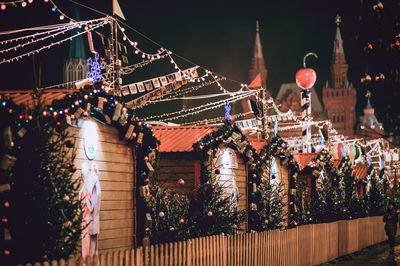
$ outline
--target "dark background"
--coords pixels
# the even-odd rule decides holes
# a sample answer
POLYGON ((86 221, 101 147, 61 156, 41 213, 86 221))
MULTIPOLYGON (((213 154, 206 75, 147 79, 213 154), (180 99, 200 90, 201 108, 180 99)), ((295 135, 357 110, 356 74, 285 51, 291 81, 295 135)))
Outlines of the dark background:
MULTIPOLYGON (((379 1, 341 1, 310 0, 294 1, 289 0, 263 1, 143 1, 118 0, 128 24, 171 51, 215 72, 219 73, 241 83, 249 83, 248 74, 252 58, 255 34, 255 21, 260 20, 260 35, 266 67, 268 71, 267 86, 275 95, 282 83, 295 82, 295 73, 302 65, 302 58, 308 52, 315 52, 320 56, 318 60, 308 59, 308 66, 315 69, 318 77, 315 86, 320 95, 322 87, 330 77, 329 67, 331 63, 336 25, 333 18, 339 13, 342 17, 341 30, 346 58, 349 68, 348 77, 350 82, 354 84, 358 93, 357 114, 361 115, 366 102, 364 95, 368 88, 373 94, 371 99, 380 120, 396 119, 398 111, 396 105, 398 82, 361 84, 360 79, 367 72, 373 74, 386 70, 389 78, 391 68, 398 69, 399 55, 387 50, 399 27, 398 22, 399 0, 382 1, 384 9, 373 10, 373 5, 379 1), (368 53, 363 50, 368 42, 377 42, 381 40, 378 54, 378 44, 368 53)), ((33 71, 41 61, 43 65, 42 86, 62 83, 62 64, 68 53, 68 45, 64 44, 33 57, 29 57, 14 63, 0 65, 1 80, 0 89, 33 88, 35 83, 33 71)), ((52 3, 45 3, 41 0, 36 0, 26 7, 9 7, 0 13, 0 31, 5 30, 60 23, 59 14, 51 11, 52 3)), ((131 75, 124 78, 124 84, 174 71, 172 65, 161 63, 163 70, 158 69, 159 65, 142 69, 131 75)), ((84 0, 78 2, 108 14, 112 14, 112 1, 84 0)), ((140 49, 153 53, 158 47, 127 28, 127 35, 134 40, 138 40, 140 49)), ((70 16, 74 17, 74 4, 67 0, 54 0, 58 8, 70 16)), ((103 16, 79 6, 80 17, 85 20, 103 16)), ((136 56, 131 49, 130 63, 140 62, 141 58, 136 56)), ((239 84, 228 83, 226 89, 234 91, 239 88, 239 84)), ((183 67, 191 65, 176 59, 183 67)))

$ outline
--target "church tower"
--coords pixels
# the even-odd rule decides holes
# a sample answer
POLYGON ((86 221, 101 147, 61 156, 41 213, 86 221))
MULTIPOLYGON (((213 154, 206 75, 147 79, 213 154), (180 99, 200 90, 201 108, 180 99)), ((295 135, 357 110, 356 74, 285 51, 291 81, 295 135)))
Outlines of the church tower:
POLYGON ((256 35, 254 48, 254 52, 252 60, 251 69, 250 67, 249 74, 250 82, 254 80, 257 75, 260 74, 261 76, 261 86, 265 89, 266 89, 266 85, 267 75, 268 74, 267 70, 265 66, 262 50, 262 47, 260 39, 259 30, 259 24, 257 20, 256 23, 256 35))
POLYGON ((332 63, 330 67, 331 77, 331 86, 327 82, 323 89, 323 101, 328 114, 329 120, 333 123, 333 127, 340 133, 346 136, 354 136, 354 127, 356 123, 355 104, 356 106, 356 91, 352 84, 349 84, 347 77, 348 67, 345 58, 342 39, 339 26, 341 22, 340 16, 336 16, 336 22, 337 26, 333 49, 333 54, 332 63))
MULTIPOLYGON (((64 83, 69 82, 73 82, 81 80, 86 78, 86 75, 89 71, 89 67, 87 64, 87 56, 86 58, 84 43, 82 35, 81 35, 71 40, 69 48, 69 54, 67 58, 64 63, 64 83)), ((75 6, 75 19, 79 22, 79 13, 78 8, 79 7, 75 6)), ((65 86, 68 88, 74 88, 74 82, 65 86)))

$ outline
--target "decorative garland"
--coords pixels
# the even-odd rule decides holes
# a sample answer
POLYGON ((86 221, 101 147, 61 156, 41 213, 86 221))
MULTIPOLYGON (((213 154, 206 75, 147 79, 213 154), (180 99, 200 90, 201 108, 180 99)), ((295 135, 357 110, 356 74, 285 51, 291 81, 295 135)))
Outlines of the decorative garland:
MULTIPOLYGON (((92 86, 86 86, 82 89, 71 94, 66 95, 64 99, 60 100, 54 100, 52 105, 44 107, 42 114, 55 124, 56 128, 60 129, 69 125, 74 126, 78 124, 80 118, 91 116, 99 121, 116 127, 119 131, 119 137, 126 140, 128 144, 132 147, 136 157, 136 174, 138 190, 138 194, 143 200, 138 202, 138 214, 147 217, 147 213, 149 192, 149 180, 154 170, 152 166, 156 156, 156 152, 158 141, 154 136, 151 125, 140 121, 136 121, 132 110, 126 108, 119 102, 119 98, 112 95, 107 91, 103 89, 99 82, 92 86)), ((14 135, 22 136, 29 130, 32 119, 32 110, 27 109, 23 106, 17 106, 10 100, 2 97, 1 101, 0 110, 9 114, 9 121, 11 121, 11 132, 10 139, 12 140, 14 135)), ((5 155, 0 162, 6 170, 15 163, 16 158, 11 155, 5 155)), ((138 219, 138 226, 148 227, 138 219)), ((70 170, 74 172, 77 168, 72 165, 70 170)))
POLYGON ((287 166, 289 170, 289 217, 288 226, 296 226, 297 222, 292 219, 294 211, 294 195, 296 192, 296 180, 299 170, 299 166, 285 141, 280 136, 273 138, 258 154, 255 148, 251 145, 234 122, 225 119, 223 127, 216 131, 203 137, 200 141, 196 142, 193 146, 194 150, 200 154, 203 167, 201 172, 202 182, 206 182, 211 176, 211 159, 213 154, 217 152, 218 148, 221 144, 226 145, 235 150, 244 157, 245 162, 248 168, 248 203, 249 229, 255 228, 254 224, 256 220, 258 205, 260 198, 260 194, 257 189, 261 181, 261 178, 269 178, 270 160, 274 157, 279 157, 282 164, 287 166))

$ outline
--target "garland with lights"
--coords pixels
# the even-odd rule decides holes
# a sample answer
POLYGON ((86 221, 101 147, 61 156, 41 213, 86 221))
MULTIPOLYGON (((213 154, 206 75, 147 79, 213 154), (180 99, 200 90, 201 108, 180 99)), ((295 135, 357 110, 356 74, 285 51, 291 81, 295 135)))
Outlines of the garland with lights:
MULTIPOLYGON (((68 126, 76 126, 80 118, 85 118, 90 116, 103 123, 111 125, 118 128, 120 138, 125 139, 127 143, 133 147, 134 158, 136 158, 135 165, 138 190, 138 197, 137 208, 138 217, 147 217, 146 214, 150 212, 148 202, 149 202, 148 195, 150 178, 154 171, 152 164, 156 155, 156 150, 158 141, 153 135, 153 130, 150 124, 135 120, 133 110, 124 107, 119 98, 111 94, 99 81, 92 85, 88 85, 68 95, 63 99, 59 100, 54 100, 50 106, 45 106, 41 112, 41 116, 54 122, 56 128, 61 129, 68 126)), ((21 107, 17 107, 21 109, 11 108, 9 112, 16 124, 15 132, 23 132, 27 131, 32 123, 35 123, 32 111, 21 107)), ((145 236, 147 230, 145 225, 146 221, 138 218, 137 225, 139 238, 145 236)), ((7 99, 3 99, 1 107, 9 108, 10 104, 7 99)), ((74 169, 76 169, 75 165, 70 167, 74 169)))
MULTIPOLYGON (((32 55, 36 53, 39 53, 44 50, 60 44, 70 40, 88 32, 90 32, 109 23, 109 19, 107 18, 102 18, 102 19, 87 21, 76 23, 71 25, 75 25, 75 27, 67 28, 71 30, 83 25, 86 25, 84 31, 80 32, 77 33, 69 37, 67 37, 55 42, 53 42, 47 45, 43 45, 43 46, 35 50, 31 50, 31 51, 14 56, 10 57, 11 58, 1 60, 0 63, 1 64, 13 62, 14 60, 16 61, 26 56, 28 56, 32 55)), ((35 42, 35 40, 31 41, 29 41, 20 46, 21 47, 28 45, 31 42, 35 42)), ((41 41, 44 40, 48 38, 48 36, 46 36, 39 39, 37 40, 41 41)), ((10 42, 15 39, 11 40, 2 41, 5 43, 10 42)), ((59 34, 61 33, 55 33, 54 36, 59 34)), ((19 47, 18 45, 14 47, 19 47)), ((18 48, 13 49, 14 50, 18 48)), ((33 38, 35 37, 30 37, 33 38)))
POLYGON ((74 162, 76 151, 73 138, 66 131, 66 127, 57 117, 43 116, 42 111, 43 106, 39 92, 34 94, 35 105, 33 109, 28 110, 23 106, 15 105, 13 101, 5 97, 1 98, 0 115, 0 131, 3 135, 3 140, 0 144, 0 199, 2 207, 6 207, 5 212, 1 212, 0 235, 1 261, 11 265, 30 261, 58 259, 62 258, 67 259, 76 249, 81 236, 82 224, 82 208, 80 200, 70 200, 79 198, 77 189, 80 185, 80 178, 74 178, 73 174, 77 169, 74 162))
MULTIPOLYGON (((280 164, 286 166, 288 170, 289 180, 287 195, 288 195, 288 214, 287 227, 291 228, 298 225, 297 216, 297 210, 295 206, 295 197, 297 189, 297 177, 300 171, 299 165, 296 161, 286 141, 285 141, 279 136, 275 136, 260 152, 260 164, 269 166, 273 158, 279 158, 280 164)), ((258 170, 259 174, 264 167, 260 167, 258 170)), ((272 179, 277 178, 272 175, 271 177, 272 179)))
MULTIPOLYGON (((222 128, 204 137, 199 141, 193 145, 194 150, 200 154, 202 163, 201 182, 207 182, 211 175, 209 168, 211 164, 210 160, 213 158, 213 153, 217 152, 217 148, 222 144, 231 147, 244 157, 245 162, 248 168, 248 218, 250 230, 260 230, 259 220, 260 221, 258 210, 258 205, 261 199, 258 187, 262 179, 269 179, 271 161, 273 157, 279 158, 281 164, 287 166, 289 173, 289 189, 288 193, 289 201, 289 217, 287 226, 291 227, 297 225, 296 219, 293 219, 295 210, 294 205, 294 196, 296 192, 296 179, 299 172, 299 166, 285 141, 280 136, 274 137, 258 154, 255 149, 248 141, 234 122, 226 120, 222 128)), ((277 178, 272 176, 272 179, 277 178)))

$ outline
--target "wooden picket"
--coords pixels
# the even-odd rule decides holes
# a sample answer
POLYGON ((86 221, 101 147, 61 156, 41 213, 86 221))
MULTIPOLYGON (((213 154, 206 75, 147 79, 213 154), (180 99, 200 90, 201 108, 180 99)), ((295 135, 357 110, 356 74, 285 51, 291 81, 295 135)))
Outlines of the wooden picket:
POLYGON ((315 265, 332 260, 340 256, 354 252, 360 249, 386 240, 382 216, 377 217, 369 217, 352 220, 320 224, 306 225, 291 229, 281 231, 277 230, 261 232, 253 232, 229 236, 219 235, 195 238, 183 241, 160 244, 143 247, 101 253, 85 260, 81 257, 72 257, 67 260, 28 264, 25 265, 70 266, 80 265, 91 266, 109 265, 120 266, 148 266, 186 265, 190 266, 221 265, 237 266, 242 265, 315 265))

